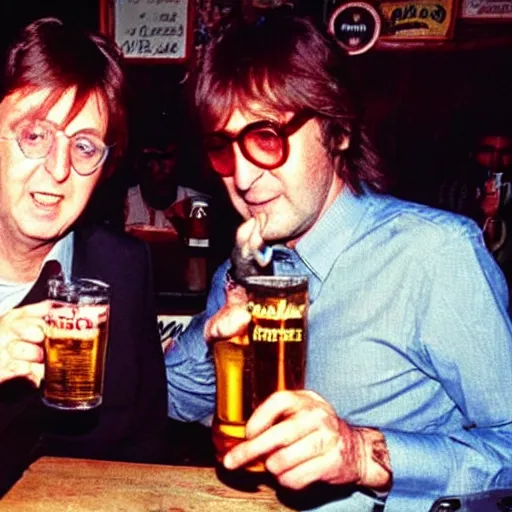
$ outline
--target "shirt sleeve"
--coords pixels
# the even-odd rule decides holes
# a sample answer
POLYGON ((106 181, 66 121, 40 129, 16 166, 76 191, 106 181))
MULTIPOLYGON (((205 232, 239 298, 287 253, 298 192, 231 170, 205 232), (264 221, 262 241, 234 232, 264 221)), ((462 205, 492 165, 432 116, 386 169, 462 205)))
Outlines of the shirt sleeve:
POLYGON ((212 280, 210 292, 207 299, 206 310, 194 316, 187 328, 177 339, 172 348, 166 355, 166 364, 168 403, 168 413, 171 418, 183 421, 202 421, 208 423, 208 419, 213 413, 215 405, 215 370, 212 356, 203 334, 206 320, 216 312, 225 302, 224 284, 228 263, 226 262, 215 273, 212 280))
POLYGON ((512 486, 512 328, 507 310, 508 296, 507 287, 502 273, 485 247, 479 230, 468 225, 464 231, 453 236, 437 250, 429 253, 425 266, 425 278, 421 287, 424 303, 416 319, 418 336, 410 355, 422 370, 438 381, 460 412, 462 420, 460 425, 447 434, 406 432, 384 429, 393 471, 393 487, 386 501, 385 511, 428 511, 435 499, 443 496, 463 494, 512 486))

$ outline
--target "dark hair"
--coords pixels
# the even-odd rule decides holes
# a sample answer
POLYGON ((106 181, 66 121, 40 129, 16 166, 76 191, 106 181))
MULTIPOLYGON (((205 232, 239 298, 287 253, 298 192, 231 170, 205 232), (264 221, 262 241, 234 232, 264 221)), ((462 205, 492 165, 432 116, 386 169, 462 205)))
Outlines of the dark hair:
POLYGON ((64 92, 71 87, 76 87, 75 98, 65 124, 69 123, 82 109, 91 93, 98 93, 104 100, 109 114, 106 137, 106 143, 112 147, 105 168, 104 175, 108 175, 112 172, 114 163, 124 152, 127 138, 124 90, 125 82, 122 66, 122 53, 114 43, 102 35, 90 33, 73 26, 69 26, 56 18, 42 18, 25 27, 18 38, 11 46, 7 55, 2 94, 2 99, 16 91, 47 88, 51 91, 48 97, 34 114, 45 116, 61 97, 64 92))
POLYGON ((386 181, 377 156, 363 127, 361 112, 348 88, 347 61, 336 41, 319 31, 311 20, 293 15, 281 9, 273 9, 254 22, 239 19, 232 21, 223 28, 219 36, 211 41, 206 50, 196 86, 195 102, 202 125, 209 130, 226 123, 235 108, 249 110, 251 103, 255 101, 275 112, 290 112, 309 111, 318 116, 323 134, 323 144, 333 159, 340 154, 339 145, 343 136, 350 136, 350 146, 338 160, 338 174, 355 193, 363 193, 362 182, 375 191, 385 191, 386 181))

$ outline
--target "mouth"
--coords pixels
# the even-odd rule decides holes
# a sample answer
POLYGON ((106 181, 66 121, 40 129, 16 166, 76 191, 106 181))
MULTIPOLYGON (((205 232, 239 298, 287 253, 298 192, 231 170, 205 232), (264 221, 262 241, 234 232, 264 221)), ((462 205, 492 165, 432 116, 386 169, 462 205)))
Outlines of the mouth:
POLYGON ((250 200, 246 199, 245 197, 245 202, 249 208, 253 209, 262 209, 269 206, 271 204, 279 197, 277 196, 266 199, 250 200))
POLYGON ((30 194, 33 200, 36 205, 45 208, 50 208, 56 206, 63 199, 62 195, 50 193, 42 192, 33 192, 30 194))

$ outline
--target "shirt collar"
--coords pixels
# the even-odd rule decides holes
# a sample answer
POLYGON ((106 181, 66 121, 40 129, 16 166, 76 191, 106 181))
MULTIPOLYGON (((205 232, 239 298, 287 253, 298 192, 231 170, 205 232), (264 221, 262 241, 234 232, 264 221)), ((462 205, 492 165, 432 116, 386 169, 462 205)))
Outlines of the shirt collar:
POLYGON ((37 302, 46 296, 46 290, 37 284, 48 279, 43 275, 51 266, 47 268, 47 262, 56 261, 60 264, 60 270, 68 280, 71 276, 73 254, 74 240, 73 233, 70 233, 54 245, 42 263, 37 279, 28 283, 0 282, 0 315, 4 314, 11 309, 18 305, 28 301, 37 302))
POLYGON ((324 214, 320 217, 315 225, 297 244, 295 250, 304 262, 321 281, 325 280, 338 256, 351 244, 355 237, 360 223, 372 200, 372 193, 366 190, 363 194, 356 196, 346 185, 324 214))
POLYGON ((54 260, 60 263, 61 270, 67 281, 71 278, 73 254, 73 247, 74 235, 72 231, 63 238, 57 241, 46 257, 41 267, 42 268, 47 261, 54 260))

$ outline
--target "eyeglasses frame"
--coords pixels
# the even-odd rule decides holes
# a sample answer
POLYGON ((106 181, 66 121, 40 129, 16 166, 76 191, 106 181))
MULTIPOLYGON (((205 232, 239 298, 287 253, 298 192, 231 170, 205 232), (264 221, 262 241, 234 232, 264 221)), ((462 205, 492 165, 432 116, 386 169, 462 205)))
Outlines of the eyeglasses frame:
MULTIPOLYGON (((223 139, 230 145, 237 143, 244 157, 250 162, 265 170, 273 170, 283 165, 288 160, 290 148, 288 139, 301 128, 310 120, 317 116, 309 111, 302 111, 295 114, 287 123, 281 123, 271 120, 262 120, 250 123, 243 128, 235 135, 231 135, 223 131, 215 131, 207 133, 203 138, 203 143, 205 146, 208 138, 214 136, 223 139), (272 128, 281 140, 283 152, 281 157, 277 163, 271 165, 258 162, 250 154, 247 150, 243 141, 249 132, 262 128, 272 128)), ((219 172, 212 164, 213 170, 222 177, 230 177, 234 175, 234 170, 227 173, 219 172)), ((208 150, 205 151, 208 155, 208 150)))
MULTIPOLYGON (((42 160, 47 158, 51 151, 54 145, 55 140, 55 136, 57 133, 61 133, 69 140, 71 139, 80 132, 75 133, 71 136, 67 136, 64 132, 64 130, 58 129, 51 121, 43 119, 38 119, 35 121, 43 122, 48 125, 51 126, 54 131, 54 140, 50 146, 47 153, 43 156, 39 157, 31 157, 26 155, 22 148, 19 140, 19 136, 11 137, 6 137, 0 136, 0 140, 16 141, 19 148, 24 157, 30 160, 42 160)), ((108 156, 110 148, 114 146, 105 144, 104 151, 102 156, 99 161, 92 170, 86 173, 81 172, 71 165, 74 172, 81 176, 90 176, 96 172, 105 162, 108 156)))

